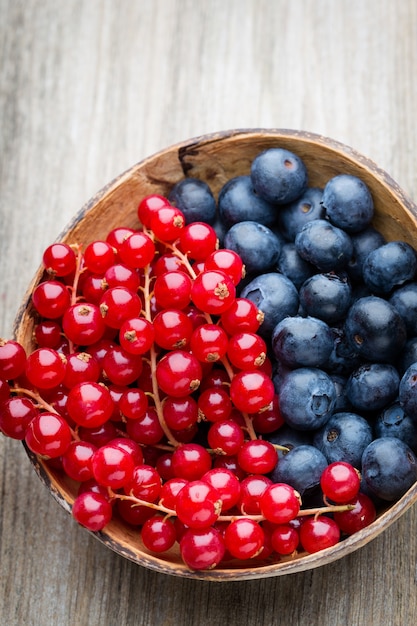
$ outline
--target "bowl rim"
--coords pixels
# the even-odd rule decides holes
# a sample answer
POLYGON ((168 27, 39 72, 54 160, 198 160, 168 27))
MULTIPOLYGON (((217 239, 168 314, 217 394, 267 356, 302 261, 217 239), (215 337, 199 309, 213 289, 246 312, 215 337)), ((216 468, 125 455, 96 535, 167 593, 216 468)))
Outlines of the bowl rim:
MULTIPOLYGON (((304 554, 300 557, 246 568, 217 568, 207 571, 195 571, 182 564, 173 564, 155 555, 141 550, 135 551, 122 546, 105 529, 99 532, 87 531, 116 553, 144 567, 161 573, 199 580, 227 582, 266 578, 304 571, 320 567, 335 561, 360 548, 383 532, 417 501, 417 481, 407 491, 400 499, 393 504, 387 503, 387 509, 382 513, 366 528, 344 539, 334 546, 313 554, 304 554)), ((244 138, 267 137, 271 139, 292 139, 324 148, 332 152, 336 152, 364 170, 370 170, 373 177, 388 188, 416 224, 417 231, 417 206, 392 177, 372 160, 344 143, 317 133, 301 130, 259 127, 225 130, 204 134, 172 144, 140 160, 107 183, 79 209, 57 236, 55 241, 62 241, 96 204, 108 194, 121 186, 135 171, 139 170, 168 152, 177 151, 179 159, 196 146, 206 145, 224 140, 238 140, 244 138)), ((54 499, 71 515, 72 505, 55 484, 50 470, 45 463, 29 450, 23 441, 23 446, 39 478, 48 489, 54 499)), ((33 290, 43 269, 39 267, 28 287, 14 319, 12 333, 14 338, 18 337, 24 315, 28 307, 33 290)))

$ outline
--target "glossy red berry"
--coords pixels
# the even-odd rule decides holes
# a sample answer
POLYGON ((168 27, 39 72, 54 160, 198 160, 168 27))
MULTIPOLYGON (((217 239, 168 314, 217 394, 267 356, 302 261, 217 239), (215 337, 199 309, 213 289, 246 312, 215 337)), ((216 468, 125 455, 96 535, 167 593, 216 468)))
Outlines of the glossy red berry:
POLYGON ((48 280, 39 284, 34 290, 32 294, 32 302, 37 312, 43 317, 49 319, 56 319, 62 317, 65 311, 70 305, 70 293, 67 287, 61 282, 54 280, 48 280))
POLYGON ((177 496, 175 510, 179 519, 190 528, 198 529, 210 527, 217 519, 221 511, 222 501, 217 491, 209 484, 202 480, 195 480, 187 483, 179 492, 177 496))
POLYGON ((155 340, 158 345, 166 350, 182 349, 188 346, 193 330, 193 325, 191 320, 187 315, 185 311, 176 309, 166 309, 156 314, 153 320, 153 324, 155 340))
POLYGON ((340 538, 340 531, 339 527, 335 521, 327 516, 322 515, 317 517, 309 518, 303 522, 300 528, 300 542, 305 551, 309 553, 314 553, 333 546, 339 542, 340 538))
POLYGON ((235 251, 227 249, 220 249, 213 251, 207 258, 206 256, 204 265, 206 270, 220 270, 229 275, 235 285, 237 285, 245 275, 245 270, 242 259, 235 251))
POLYGON ((198 480, 211 468, 212 464, 211 457, 208 451, 201 444, 189 442, 180 446, 174 451, 172 458, 172 465, 175 476, 191 481, 198 480))
POLYGON ((227 356, 232 365, 241 370, 252 370, 260 367, 264 364, 267 354, 267 348, 265 340, 255 333, 241 332, 233 335, 229 340, 227 348, 227 356))
POLYGON ((137 270, 134 270, 122 264, 117 263, 110 266, 106 271, 104 275, 103 281, 105 288, 110 288, 120 286, 124 287, 135 293, 140 286, 140 276, 137 270))
POLYGON ((361 530, 371 524, 376 518, 376 510, 375 505, 371 499, 365 494, 359 492, 355 498, 345 504, 352 505, 352 509, 344 511, 336 511, 334 514, 334 520, 343 533, 350 535, 361 530))
POLYGON ((33 418, 37 416, 39 411, 33 402, 29 398, 19 397, 12 397, 2 402, 0 413, 0 430, 4 435, 17 440, 22 440, 25 438, 27 429, 33 418))
POLYGON ((238 453, 238 460, 239 464, 244 471, 249 474, 269 474, 275 467, 278 460, 278 456, 275 447, 268 441, 260 439, 245 441, 238 453))
POLYGON ((71 442, 71 432, 68 423, 60 416, 56 414, 48 412, 43 412, 37 414, 29 424, 26 431, 25 442, 29 449, 36 454, 48 458, 56 458, 62 456, 68 448, 71 442))
POLYGON ((219 326, 215 324, 202 324, 193 331, 190 341, 190 348, 192 353, 196 356, 199 361, 210 363, 221 360, 225 356, 228 346, 228 338, 226 332, 219 326))
POLYGON ((292 486, 284 483, 274 483, 265 490, 260 499, 260 509, 262 514, 267 520, 276 524, 284 524, 289 522, 297 516, 300 509, 301 501, 300 495, 295 490, 292 486))
POLYGON ((320 480, 320 485, 325 496, 332 501, 336 503, 345 503, 356 497, 360 488, 360 476, 358 471, 351 464, 341 461, 330 463, 323 471, 320 480))
POLYGON ((138 419, 144 416, 145 413, 148 408, 148 397, 144 391, 140 388, 134 387, 130 387, 121 394, 119 401, 119 409, 122 416, 127 419, 138 419))
POLYGON ((142 371, 142 356, 139 354, 133 354, 128 352, 120 346, 114 344, 107 352, 103 359, 102 365, 104 377, 112 383, 119 386, 126 386, 136 382, 142 371))
POLYGON ((232 410, 232 405, 229 394, 225 388, 217 387, 211 387, 200 393, 198 400, 199 419, 211 422, 224 422, 230 417, 232 410))
POLYGON ((92 492, 86 492, 77 496, 74 502, 72 510, 72 515, 77 522, 84 527, 93 532, 97 532, 103 529, 110 521, 112 517, 112 506, 108 500, 101 494, 92 492))
POLYGON ((14 340, 8 340, 0 339, 0 380, 12 380, 19 377, 25 371, 26 363, 26 353, 21 344, 14 340))
POLYGON ((225 468, 212 468, 202 476, 202 480, 206 482, 214 488, 219 495, 222 502, 221 511, 227 511, 236 505, 240 496, 240 482, 236 476, 232 471, 225 468))
POLYGON ((253 413, 257 412, 267 407, 273 400, 275 392, 274 386, 270 377, 261 371, 257 370, 239 371, 233 378, 230 387, 230 393, 231 399, 235 407, 242 412, 253 413))
POLYGON ((93 428, 101 426, 111 418, 114 408, 114 403, 108 389, 104 386, 98 383, 92 382, 83 382, 74 386, 70 391, 68 395, 67 405, 66 405, 68 413, 73 421, 80 426, 88 428, 93 428))
POLYGON ((153 260, 155 253, 155 246, 151 238, 145 233, 141 231, 136 231, 122 242, 119 248, 119 257, 124 264, 133 269, 144 268, 153 260))
POLYGON ((128 435, 139 444, 152 446, 157 444, 162 440, 164 433, 160 423, 157 411, 154 406, 149 406, 141 417, 136 419, 129 419, 126 424, 126 430, 128 435))
POLYGON ((274 551, 281 555, 290 555, 294 553, 298 546, 299 542, 299 535, 296 529, 289 524, 278 524, 273 530, 271 536, 271 542, 274 551))
POLYGON ((231 522, 226 529, 224 535, 224 539, 226 548, 231 555, 238 559, 248 559, 253 558, 259 554, 263 548, 264 542, 264 532, 261 526, 254 520, 246 518, 240 518, 231 522))
POLYGON ((220 320, 221 324, 228 334, 232 335, 238 332, 257 332, 264 319, 264 315, 252 301, 244 298, 236 298, 230 307, 226 311, 221 314, 220 320))
POLYGON ((124 490, 126 494, 132 495, 141 500, 149 502, 155 502, 158 498, 160 494, 162 485, 161 479, 156 469, 148 464, 141 464, 134 467, 131 479, 126 483, 124 485, 124 490))
POLYGON ((239 508, 242 514, 247 515, 259 515, 261 511, 260 506, 260 500, 263 494, 272 483, 271 479, 263 475, 252 475, 245 478, 241 481, 241 493, 239 503, 239 508))
POLYGON ((69 477, 78 482, 82 482, 93 478, 93 473, 91 463, 92 458, 97 448, 92 444, 88 442, 78 441, 72 441, 62 457, 62 463, 64 471, 69 477))
POLYGON ((156 367, 156 377, 158 384, 162 391, 168 395, 175 397, 184 397, 197 390, 199 386, 202 376, 202 369, 200 363, 195 356, 188 352, 181 350, 174 350, 169 352, 161 358, 156 367))
POLYGON ((111 288, 105 291, 100 301, 99 307, 102 316, 106 325, 114 329, 120 329, 125 321, 139 316, 142 308, 142 304, 139 295, 124 287, 119 286, 111 288))
POLYGON ((158 514, 151 517, 142 525, 141 536, 144 546, 149 550, 156 553, 164 552, 173 546, 176 540, 176 530, 172 521, 158 514))
POLYGON ((187 396, 178 398, 167 396, 163 402, 163 416, 168 427, 172 430, 176 431, 185 430, 195 425, 199 417, 197 401, 191 396, 187 396))
POLYGON ((177 270, 173 270, 165 273, 157 277, 154 284, 154 295, 156 303, 160 309, 183 309, 190 304, 191 297, 192 281, 189 275, 183 271, 177 270))
POLYGON ((64 277, 74 272, 76 268, 76 255, 73 249, 68 244, 62 243, 53 243, 44 250, 43 257, 43 263, 47 272, 53 276, 64 277))
POLYGON ((244 435, 241 427, 237 423, 232 420, 227 420, 223 421, 218 421, 212 424, 207 435, 209 447, 214 450, 229 456, 236 455, 239 451, 244 441, 244 435))
POLYGON ((198 308, 207 313, 215 315, 220 315, 232 305, 235 299, 236 293, 235 286, 229 276, 218 270, 209 270, 201 273, 196 277, 192 285, 191 294, 191 298, 193 302, 198 308))
POLYGON ((216 567, 223 559, 225 552, 225 547, 224 540, 221 533, 216 529, 211 527, 202 530, 194 529, 187 529, 182 535, 180 541, 180 550, 181 556, 185 564, 192 570, 210 570, 216 567))
POLYGON ((63 330, 67 338, 77 346, 87 346, 95 344, 103 337, 105 330, 105 325, 97 304, 80 302, 68 307, 64 314, 62 321, 63 330))
POLYGON ((92 273, 102 275, 110 267, 114 264, 116 257, 115 251, 111 244, 105 241, 95 240, 87 245, 84 251, 84 263, 86 268, 92 273))
POLYGON ((78 352, 76 353, 72 353, 66 357, 66 366, 65 375, 62 384, 68 389, 72 388, 78 383, 87 381, 98 382, 101 372, 100 366, 95 358, 86 352, 78 352))
POLYGON ((150 227, 156 238, 163 242, 168 243, 173 242, 179 238, 185 225, 185 219, 183 213, 177 208, 173 206, 167 205, 152 213, 150 221, 150 227))
POLYGON ((149 228, 151 225, 151 219, 153 214, 157 212, 162 208, 170 205, 169 201, 164 196, 157 194, 151 194, 144 197, 140 202, 137 209, 138 215, 140 221, 145 227, 149 228))
POLYGON ((53 320, 42 320, 35 326, 34 333, 34 337, 38 347, 43 347, 56 348, 60 344, 61 340, 61 336, 62 330, 60 325, 57 321, 53 320))
POLYGON ((218 245, 218 240, 216 232, 213 227, 206 223, 202 222, 193 222, 184 227, 180 234, 179 239, 179 245, 182 252, 195 261, 203 261, 215 250, 218 245))
POLYGON ((91 465, 94 478, 99 484, 114 489, 118 489, 129 483, 132 479, 134 468, 134 462, 132 456, 125 450, 110 443, 99 448, 94 453, 91 461, 91 465))
POLYGON ((66 365, 64 360, 60 354, 55 350, 50 348, 38 348, 27 357, 25 373, 28 380, 33 386, 39 389, 51 389, 61 384, 65 376, 66 370, 66 365))

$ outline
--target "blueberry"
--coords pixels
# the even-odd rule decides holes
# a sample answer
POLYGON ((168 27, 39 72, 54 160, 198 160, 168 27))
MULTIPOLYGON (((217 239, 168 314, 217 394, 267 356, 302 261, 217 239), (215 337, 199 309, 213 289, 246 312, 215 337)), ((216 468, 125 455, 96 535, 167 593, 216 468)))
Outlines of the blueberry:
POLYGON ((250 173, 254 189, 259 196, 270 202, 278 204, 285 204, 293 201, 302 195, 306 190, 308 183, 308 175, 305 165, 299 156, 283 148, 269 148, 256 156, 252 163, 250 173))
MULTIPOLYGON (((265 436, 266 439, 275 445, 285 447, 289 450, 301 445, 312 445, 312 437, 310 432, 306 431, 298 431, 285 424, 273 433, 265 436)), ((288 453, 280 449, 277 449, 278 458, 281 459, 288 453)))
POLYGON ((183 212, 187 224, 192 222, 201 221, 211 224, 215 223, 217 209, 215 199, 208 184, 201 180, 189 177, 191 178, 185 178, 176 183, 171 190, 168 196, 169 201, 183 212))
POLYGON ((296 236, 295 241, 296 249, 302 258, 317 267, 319 271, 324 272, 338 271, 345 268, 352 256, 353 250, 353 246, 350 236, 344 231, 323 219, 317 219, 307 223, 303 226, 296 236))
POLYGON ((315 447, 311 445, 299 445, 294 447, 279 460, 270 477, 274 483, 282 482, 290 485, 299 492, 301 496, 304 496, 319 486, 321 475, 328 463, 324 455, 315 447))
POLYGON ((360 232, 351 234, 351 238, 353 246, 353 254, 346 268, 350 278, 355 281, 361 281, 363 278, 362 271, 363 263, 368 254, 372 251, 386 243, 384 236, 372 226, 369 226, 360 232))
POLYGON ((236 223, 251 220, 269 226, 275 223, 277 219, 277 207, 269 202, 258 196, 254 191, 250 176, 241 175, 233 178, 227 181, 220 191, 218 199, 218 208, 220 216, 224 223, 229 227, 236 223))
POLYGON ((408 336, 412 337, 417 335, 417 282, 411 282, 394 290, 388 301, 394 306, 401 316, 405 324, 408 336))
POLYGON ((346 318, 345 329, 346 336, 354 350, 365 359, 377 362, 393 362, 406 343, 406 330, 405 325, 398 311, 387 301, 377 296, 368 296, 359 299, 351 305, 346 318))
POLYGON ((345 334, 344 327, 331 327, 333 338, 333 348, 331 353, 327 362, 323 367, 328 372, 345 376, 349 376, 352 370, 359 366, 362 362, 360 355, 353 349, 345 334))
POLYGON ((244 221, 235 224, 226 232, 224 239, 224 247, 235 251, 242 259, 248 273, 251 274, 263 273, 273 268, 277 265, 281 249, 281 242, 269 228, 254 221, 244 221))
POLYGON ((303 366, 310 367, 319 367, 327 361, 333 348, 333 339, 331 331, 328 325, 321 320, 311 317, 294 316, 285 318, 278 323, 273 332, 272 337, 272 348, 275 358, 291 368, 303 366))
POLYGON ((411 419, 405 412, 399 402, 395 402, 384 409, 376 419, 374 425, 374 432, 376 437, 384 437, 388 436, 395 437, 404 441, 416 454, 417 450, 417 422, 411 419))
POLYGON ((306 314, 321 319, 329 324, 335 324, 345 318, 347 312, 351 303, 352 296, 352 292, 350 284, 346 276, 333 273, 317 273, 307 279, 299 289, 300 302, 306 314))
POLYGON ((413 279, 416 273, 417 265, 417 258, 414 250, 410 245, 405 242, 399 241, 391 241, 377 248, 368 254, 363 263, 362 270, 364 283, 377 295, 383 295, 388 294, 395 288, 413 279))
POLYGON ((399 356, 397 363, 397 367, 402 376, 408 368, 412 363, 417 362, 417 337, 412 337, 406 341, 405 345, 399 356))
POLYGON ((359 232, 369 225, 372 219, 374 211, 373 199, 368 187, 362 180, 355 176, 347 174, 340 174, 330 179, 325 186, 323 192, 323 204, 325 208, 328 219, 336 226, 343 229, 347 232, 352 233, 359 232))
POLYGON ((373 440, 364 451, 362 459, 362 473, 363 479, 370 491, 380 498, 386 501, 393 501, 399 499, 413 484, 417 479, 417 459, 409 446, 396 437, 382 437, 373 440))
POLYGON ((336 395, 336 399, 334 409, 334 413, 344 412, 352 410, 352 406, 346 395, 346 384, 348 379, 344 376, 337 374, 329 373, 330 377, 335 385, 336 395))
POLYGON ((240 293, 240 297, 246 298, 254 302, 264 315, 264 320, 258 331, 263 337, 270 337, 276 325, 286 316, 292 316, 297 313, 299 304, 298 291, 290 280, 286 277, 276 272, 270 272, 256 277, 247 284, 244 287, 240 293))
POLYGON ((385 363, 367 363, 358 367, 349 377, 346 388, 346 393, 347 397, 355 409, 362 411, 379 411, 397 398, 400 380, 400 376, 397 370, 393 365, 385 363))
POLYGON ((295 429, 304 430, 314 430, 324 425, 332 415, 336 399, 336 391, 333 381, 327 373, 318 368, 301 367, 288 372, 281 382, 279 400, 281 413, 286 423, 295 429))
POLYGON ((413 362, 406 370, 401 378, 399 386, 399 392, 398 396, 400 404, 406 413, 417 423, 417 362, 413 362))
POLYGON ((316 269, 315 267, 300 257, 293 242, 287 242, 282 247, 278 262, 278 268, 280 272, 286 276, 293 282, 298 290, 304 282, 315 273, 316 269))
POLYGON ((314 434, 313 443, 325 456, 329 464, 338 461, 343 461, 349 463, 360 470, 362 455, 364 450, 371 442, 373 438, 372 428, 368 421, 362 416, 353 412, 345 411, 346 412, 334 413, 327 423, 314 434))
POLYGON ((278 215, 278 224, 283 235, 287 241, 293 242, 297 234, 304 224, 315 219, 323 219, 325 216, 325 210, 321 203, 323 193, 320 188, 313 187, 309 187, 302 196, 293 202, 280 208, 278 215))

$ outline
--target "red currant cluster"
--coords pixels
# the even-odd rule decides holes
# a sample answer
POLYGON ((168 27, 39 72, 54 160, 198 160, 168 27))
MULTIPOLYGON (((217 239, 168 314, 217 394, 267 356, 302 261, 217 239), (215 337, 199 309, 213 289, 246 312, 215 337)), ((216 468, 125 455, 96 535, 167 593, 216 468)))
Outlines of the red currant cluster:
POLYGON ((144 197, 137 210, 141 228, 118 227, 108 233, 106 240, 93 241, 84 248, 55 242, 43 252, 44 278, 34 289, 32 301, 37 317, 34 333, 35 349, 28 354, 16 340, 0 341, 0 429, 5 435, 23 441, 32 452, 58 468, 79 485, 73 508, 73 518, 91 531, 101 531, 115 515, 140 529, 144 548, 159 554, 178 544, 183 561, 192 569, 210 569, 230 559, 281 558, 302 549, 311 553, 339 542, 342 532, 351 534, 375 519, 374 505, 359 493, 359 473, 346 463, 331 464, 321 476, 325 503, 320 509, 302 509, 300 496, 291 485, 273 483, 268 476, 278 463, 278 447, 261 438, 283 425, 272 379, 267 345, 257 332, 264 316, 251 301, 236 296, 236 286, 245 274, 241 258, 231 250, 219 249, 215 229, 202 221, 186 225, 183 213, 160 195, 144 197))

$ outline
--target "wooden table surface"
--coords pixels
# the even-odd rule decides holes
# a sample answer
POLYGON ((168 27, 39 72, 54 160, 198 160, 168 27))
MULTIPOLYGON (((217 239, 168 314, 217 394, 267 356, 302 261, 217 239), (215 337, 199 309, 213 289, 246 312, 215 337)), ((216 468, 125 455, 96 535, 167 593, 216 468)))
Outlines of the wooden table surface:
MULTIPOLYGON (((417 198, 417 2, 411 0, 122 0, 0 0, 0 336, 10 336, 13 319, 27 286, 40 262, 41 254, 83 204, 107 182, 139 160, 175 142, 213 131, 234 128, 267 127, 303 129, 330 136, 357 149, 388 171, 411 197, 417 198)), ((312 571, 273 578, 223 584, 175 578, 144 569, 113 553, 80 527, 53 500, 34 472, 20 443, 0 438, 0 624, 7 626, 139 626, 302 625, 408 626, 417 622, 417 510, 416 506, 374 541, 345 559, 312 571)))

